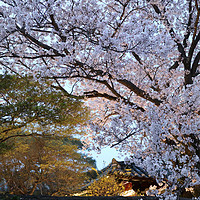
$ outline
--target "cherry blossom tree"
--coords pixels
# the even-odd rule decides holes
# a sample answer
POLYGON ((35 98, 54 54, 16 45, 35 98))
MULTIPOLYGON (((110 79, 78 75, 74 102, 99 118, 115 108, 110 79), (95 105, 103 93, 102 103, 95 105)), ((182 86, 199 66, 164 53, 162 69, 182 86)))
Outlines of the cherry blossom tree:
POLYGON ((200 138, 199 134, 200 130, 200 70, 199 66, 200 54, 199 42, 200 38, 200 2, 196 0, 33 0, 0 0, 0 62, 1 70, 5 71, 9 70, 20 75, 30 73, 41 80, 48 79, 54 80, 52 87, 56 88, 68 96, 86 100, 94 107, 96 115, 95 121, 91 121, 86 140, 93 141, 96 148, 108 145, 114 146, 131 154, 129 161, 133 161, 145 168, 159 183, 167 182, 168 186, 164 195, 172 199, 170 195, 174 194, 178 197, 184 188, 200 184, 200 138), (73 84, 72 91, 66 89, 65 84, 69 82, 73 84))

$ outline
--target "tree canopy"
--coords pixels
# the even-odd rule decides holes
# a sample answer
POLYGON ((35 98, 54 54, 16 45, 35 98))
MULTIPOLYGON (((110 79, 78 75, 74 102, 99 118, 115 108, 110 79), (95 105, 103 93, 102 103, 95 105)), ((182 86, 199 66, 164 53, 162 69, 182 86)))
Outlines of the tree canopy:
POLYGON ((53 135, 51 132, 54 130, 60 136, 64 135, 81 134, 81 130, 79 128, 80 134, 77 129, 86 122, 89 118, 89 110, 85 107, 84 107, 82 102, 76 99, 69 98, 64 96, 61 92, 57 91, 49 86, 47 82, 40 83, 36 81, 31 77, 21 77, 14 75, 10 75, 6 74, 0 76, 1 101, 0 108, 0 113, 1 117, 0 120, 1 124, 0 131, 0 141, 1 143, 12 137, 23 137, 23 134, 20 135, 19 132, 26 131, 26 135, 36 134, 37 136, 37 131, 32 133, 30 127, 33 123, 36 130, 37 130, 36 123, 40 127, 48 127, 49 131, 45 131, 41 134, 48 135, 53 135), (28 127, 29 131, 27 129, 28 127))
POLYGON ((150 175, 155 176, 160 183, 167 182, 168 186, 165 195, 171 195, 174 191, 177 196, 184 188, 199 184, 200 176, 200 122, 200 71, 199 67, 200 53, 200 28, 199 24, 200 4, 197 0, 82 0, 14 0, 1 0, 0 13, 0 63, 2 70, 14 72, 20 74, 32 74, 35 78, 39 77, 52 80, 53 87, 63 92, 65 96, 88 100, 88 98, 98 113, 95 121, 90 123, 91 132, 86 134, 90 142, 92 137, 95 145, 103 146, 108 145, 117 147, 128 152, 132 155, 130 159, 146 169, 150 175), (64 85, 70 81, 74 84, 71 92, 65 89, 64 85))
POLYGON ((34 137, 30 137, 11 139, 8 141, 14 143, 14 147, 0 155, 0 162, 1 190, 16 195, 47 195, 60 196, 71 195, 79 190, 88 183, 89 176, 88 178, 85 173, 95 165, 94 161, 90 158, 86 157, 86 155, 79 153, 80 149, 75 145, 69 144, 71 143, 62 138, 55 137, 34 137))
POLYGON ((125 186, 124 188, 123 183, 119 183, 114 175, 112 176, 108 176, 104 175, 104 176, 98 178, 98 180, 93 180, 95 181, 91 183, 86 190, 87 193, 85 194, 88 196, 120 196, 125 190, 125 186))
POLYGON ((79 138, 83 133, 83 126, 89 118, 89 111, 80 101, 66 97, 60 92, 48 87, 48 82, 39 83, 30 77, 19 77, 15 75, 7 74, 1 76, 0 82, 1 94, 2 100, 0 106, 1 125, 0 130, 0 177, 1 190, 14 194, 29 194, 52 195, 67 195, 71 194, 84 186, 89 179, 86 174, 88 170, 95 166, 95 161, 81 152, 83 145, 79 138))

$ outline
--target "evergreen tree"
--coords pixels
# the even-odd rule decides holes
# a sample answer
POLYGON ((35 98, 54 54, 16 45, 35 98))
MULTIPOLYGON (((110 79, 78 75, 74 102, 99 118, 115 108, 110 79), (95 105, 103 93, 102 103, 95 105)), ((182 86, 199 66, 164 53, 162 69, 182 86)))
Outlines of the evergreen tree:
POLYGON ((71 194, 84 185, 84 182, 87 180, 86 173, 96 163, 91 159, 80 152, 83 145, 78 138, 83 132, 81 128, 89 118, 89 110, 78 100, 72 99, 64 97, 61 92, 58 92, 48 86, 47 82, 40 83, 35 81, 30 77, 20 77, 13 75, 2 75, 0 84, 2 100, 0 106, 1 123, 0 132, 0 175, 3 185, 9 193, 18 194, 29 194, 62 195, 71 194))

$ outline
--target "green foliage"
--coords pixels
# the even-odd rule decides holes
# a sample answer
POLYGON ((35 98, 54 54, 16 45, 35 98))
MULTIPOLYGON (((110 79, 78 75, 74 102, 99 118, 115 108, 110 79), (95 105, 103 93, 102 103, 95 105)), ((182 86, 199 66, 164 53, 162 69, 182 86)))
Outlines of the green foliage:
POLYGON ((36 191, 41 194, 50 195, 63 195, 70 194, 75 191, 79 189, 84 185, 84 181, 87 180, 85 173, 91 166, 87 161, 78 151, 77 146, 67 144, 62 138, 56 137, 27 137, 23 138, 15 138, 15 146, 13 150, 6 153, 0 155, 0 176, 6 180, 7 186, 12 194, 32 194, 36 191))
POLYGON ((0 143, 0 154, 1 154, 5 153, 13 148, 14 144, 13 143, 9 143, 3 142, 4 143, 0 143))
POLYGON ((7 191, 11 194, 22 194, 63 195, 70 194, 76 191, 85 184, 87 178, 86 173, 91 167, 95 166, 95 161, 80 152, 83 146, 80 140, 74 137, 83 133, 81 127, 86 123, 89 118, 89 111, 79 100, 66 97, 59 91, 57 91, 50 86, 53 82, 44 82, 41 84, 30 77, 19 77, 15 75, 0 75, 0 82, 1 95, 0 110, 0 175, 2 183, 7 186, 7 191))
POLYGON ((119 196, 124 190, 124 186, 116 180, 115 176, 104 176, 100 178, 99 179, 94 181, 87 189, 87 196, 119 196))
POLYGON ((21 125, 30 121, 37 120, 42 124, 53 123, 59 123, 65 125, 69 125, 73 126, 79 122, 81 123, 88 119, 88 112, 86 108, 83 109, 83 103, 77 100, 65 97, 61 92, 54 89, 50 87, 51 82, 45 82, 42 84, 37 81, 35 81, 30 77, 20 77, 13 75, 0 75, 0 87, 2 99, 4 100, 0 105, 1 123, 8 125, 21 125), (71 120, 75 118, 77 120, 71 120))
MULTIPOLYGON (((74 134, 81 134, 80 128, 78 132, 78 127, 82 126, 89 118, 89 110, 85 107, 84 107, 82 102, 76 99, 72 99, 64 96, 61 91, 57 91, 49 86, 53 83, 49 82, 45 82, 42 84, 37 81, 35 81, 30 77, 19 77, 15 75, 1 75, 0 78, 1 101, 0 102, 0 143, 4 142, 11 137, 20 137, 25 134, 24 130, 29 129, 31 124, 37 124, 38 127, 48 127, 50 131, 51 129, 57 130, 57 134, 69 135, 74 134)), ((41 134, 50 134, 50 132, 46 130, 46 132, 41 134)), ((26 134, 33 134, 29 133, 26 130, 26 134)))

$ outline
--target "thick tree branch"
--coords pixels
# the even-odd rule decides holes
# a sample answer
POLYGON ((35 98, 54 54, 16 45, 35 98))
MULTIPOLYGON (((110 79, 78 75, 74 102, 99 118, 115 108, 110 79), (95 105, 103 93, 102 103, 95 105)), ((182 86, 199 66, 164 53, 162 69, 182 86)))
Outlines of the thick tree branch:
MULTIPOLYGON (((176 37, 175 30, 174 32, 173 28, 170 28, 169 32, 172 38, 177 45, 178 51, 180 52, 182 60, 181 58, 181 60, 184 65, 185 73, 185 85, 194 83, 193 82, 192 80, 191 67, 191 62, 193 55, 194 49, 195 49, 198 42, 200 38, 200 32, 195 39, 194 37, 191 46, 189 50, 188 56, 187 58, 186 53, 184 47, 188 46, 187 45, 187 42, 186 42, 189 37, 190 33, 191 32, 188 32, 185 36, 183 43, 183 46, 181 43, 176 37)), ((155 5, 152 5, 156 13, 162 15, 162 14, 157 5, 153 4, 155 5)), ((188 24, 187 27, 188 30, 186 31, 189 31, 189 26, 190 26, 192 18, 192 16, 191 12, 190 12, 188 24)), ((170 24, 168 20, 165 16, 163 16, 165 20, 168 27, 170 27, 170 24)), ((192 8, 191 7, 191 2, 189 2, 189 12, 192 8)), ((178 65, 178 63, 174 63, 176 64, 173 66, 171 67, 176 68, 178 65)), ((196 32, 195 35, 196 37, 196 32)))
MULTIPOLYGON (((56 54, 56 55, 45 54, 47 55, 43 54, 45 55, 31 56, 20 56, 14 53, 12 53, 12 56, 5 56, 4 57, 8 57, 12 58, 13 57, 17 58, 30 59, 30 60, 33 59, 46 58, 50 58, 59 57, 61 56, 56 54)), ((1 59, 3 57, 3 56, 2 55, 1 59)))
POLYGON ((83 96, 79 95, 81 96, 73 95, 67 92, 68 91, 63 88, 65 87, 62 87, 58 80, 57 81, 58 77, 53 77, 53 78, 56 82, 58 85, 59 86, 51 85, 51 87, 56 89, 62 91, 65 96, 72 98, 80 99, 84 99, 86 97, 82 95, 83 96))
POLYGON ((84 92, 85 97, 88 98, 103 97, 109 100, 114 100, 115 102, 118 98, 114 96, 112 96, 106 93, 101 93, 95 90, 92 91, 84 92))
POLYGON ((169 69, 170 72, 172 69, 176 69, 179 65, 179 63, 180 62, 176 61, 175 62, 169 69))
POLYGON ((191 64, 194 52, 197 45, 200 39, 200 30, 199 32, 195 39, 193 40, 189 50, 188 57, 186 63, 184 63, 185 71, 186 69, 185 78, 185 85, 190 84, 192 84, 193 83, 192 76, 194 76, 195 72, 196 71, 199 60, 199 54, 197 54, 193 63, 192 67, 191 69, 191 64))
POLYGON ((151 98, 147 93, 136 86, 136 85, 129 81, 125 79, 118 79, 117 82, 118 82, 130 89, 132 91, 140 97, 141 97, 153 103, 158 106, 163 102, 160 100, 151 98))
POLYGON ((25 37, 40 47, 47 50, 51 50, 58 56, 64 57, 67 55, 59 53, 56 49, 53 48, 48 45, 43 43, 36 39, 34 37, 27 33, 25 29, 24 28, 20 28, 20 27, 16 25, 17 28, 20 33, 25 37))
POLYGON ((195 77, 198 65, 200 58, 200 51, 199 51, 196 56, 193 62, 191 72, 192 77, 195 77))
POLYGON ((143 64, 141 60, 141 59, 138 54, 137 54, 133 51, 132 50, 132 54, 138 62, 142 65, 143 64))
MULTIPOLYGON (((98 91, 94 90, 92 91, 83 93, 85 94, 87 98, 102 97, 107 98, 105 99, 117 101, 120 99, 116 97, 114 97, 106 93, 99 93, 98 91)), ((144 108, 143 108, 139 106, 134 103, 131 102, 124 98, 120 98, 123 100, 123 104, 124 102, 127 106, 127 104, 133 107, 134 109, 139 110, 143 112, 145 111, 144 108)))
MULTIPOLYGON (((63 36, 60 31, 59 27, 55 20, 54 15, 52 15, 51 13, 50 18, 52 22, 52 24, 57 32, 58 32, 59 37, 61 38, 62 42, 66 42, 66 36, 63 36)), ((70 53, 65 47, 64 52, 67 54, 65 55, 70 55, 70 53)))
POLYGON ((200 39, 200 30, 198 34, 196 37, 192 42, 191 46, 189 50, 188 57, 188 62, 190 62, 190 64, 193 56, 193 54, 195 49, 200 39))
MULTIPOLYGON (((131 82, 124 79, 117 79, 117 83, 118 82, 122 84, 128 88, 139 96, 145 99, 150 101, 158 106, 163 102, 159 100, 151 98, 150 96, 131 82)), ((82 76, 78 75, 77 77, 79 77, 90 80, 97 82, 106 86, 115 96, 124 100, 124 101, 128 101, 120 95, 112 86, 110 86, 106 80, 102 80, 94 79, 93 77, 89 76, 82 76)), ((82 67, 84 66, 84 63, 82 63, 78 62, 78 65, 82 67)), ((55 77, 58 78, 64 78, 62 77, 55 77)), ((143 107, 141 110, 145 111, 144 110, 143 107)), ((70 78, 74 78, 72 77, 67 77, 70 78)), ((104 72, 103 74, 105 74, 104 72)), ((95 70, 94 71, 95 73, 95 70)))
MULTIPOLYGON (((57 79, 60 77, 54 77, 54 80, 55 78, 57 84, 59 85, 57 86, 52 85, 53 88, 57 89, 62 91, 64 95, 68 96, 68 97, 80 99, 91 98, 99 98, 97 97, 105 98, 112 101, 119 101, 117 100, 122 99, 123 102, 127 105, 127 104, 133 107, 134 109, 139 110, 143 112, 145 111, 144 108, 141 107, 132 102, 131 102, 127 99, 126 99, 120 95, 121 96, 113 96, 106 93, 101 93, 95 90, 86 92, 85 91, 83 95, 73 95, 67 92, 60 84, 57 79)), ((103 84, 105 84, 104 80, 102 83, 100 80, 96 80, 99 81, 103 84)), ((62 78, 61 76, 60 78, 62 78)))
POLYGON ((99 93, 98 91, 94 90, 92 91, 84 92, 84 95, 73 95, 67 92, 61 85, 57 79, 58 79, 58 77, 54 77, 54 80, 55 78, 57 84, 59 85, 57 86, 52 85, 53 88, 61 90, 66 96, 73 98, 83 99, 88 98, 103 97, 109 100, 114 100, 115 102, 118 98, 114 96, 106 94, 107 93, 99 93))
POLYGON ((161 11, 160 10, 156 4, 151 4, 157 14, 161 15, 161 11))

